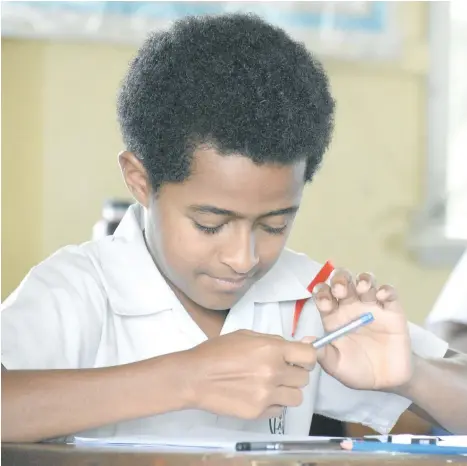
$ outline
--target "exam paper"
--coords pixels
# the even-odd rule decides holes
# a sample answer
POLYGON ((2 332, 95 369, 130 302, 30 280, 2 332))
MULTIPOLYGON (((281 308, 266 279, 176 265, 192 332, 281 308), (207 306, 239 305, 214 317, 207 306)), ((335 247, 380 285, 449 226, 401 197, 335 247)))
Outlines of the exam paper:
POLYGON ((447 446, 467 447, 467 435, 453 435, 451 436, 443 436, 439 437, 438 445, 447 446))
POLYGON ((237 443, 244 442, 273 442, 286 441, 301 442, 305 441, 310 443, 328 441, 332 437, 318 437, 265 434, 260 434, 252 432, 238 431, 232 431, 220 429, 201 429, 197 434, 190 432, 188 436, 180 435, 159 436, 157 435, 130 435, 99 438, 83 437, 78 436, 73 439, 76 446, 105 446, 103 445, 116 446, 155 447, 180 449, 199 450, 218 450, 235 451, 237 443))

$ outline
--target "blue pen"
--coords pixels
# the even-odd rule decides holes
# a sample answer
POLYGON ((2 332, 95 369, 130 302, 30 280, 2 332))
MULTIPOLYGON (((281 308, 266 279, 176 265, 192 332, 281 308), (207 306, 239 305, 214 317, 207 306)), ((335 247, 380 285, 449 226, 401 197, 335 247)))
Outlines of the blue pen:
POLYGON ((313 342, 312 345, 315 349, 318 349, 333 341, 338 338, 347 334, 373 321, 374 317, 372 313, 365 313, 355 320, 341 327, 319 339, 313 342))
POLYGON ((430 455, 467 455, 467 447, 448 446, 424 444, 403 444, 387 443, 368 441, 353 441, 345 441, 341 444, 344 449, 359 452, 375 452, 398 453, 402 453, 430 455))

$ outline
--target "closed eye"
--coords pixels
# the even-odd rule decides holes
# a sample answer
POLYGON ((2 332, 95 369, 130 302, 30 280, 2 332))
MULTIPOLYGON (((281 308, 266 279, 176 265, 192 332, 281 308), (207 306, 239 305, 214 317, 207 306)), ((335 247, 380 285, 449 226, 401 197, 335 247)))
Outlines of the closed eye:
POLYGON ((223 225, 221 225, 213 227, 206 226, 193 221, 194 226, 199 230, 206 234, 213 235, 217 233, 222 229, 223 225))
POLYGON ((288 225, 287 224, 285 225, 280 227, 276 227, 276 228, 265 225, 262 225, 263 230, 268 233, 274 235, 280 235, 284 233, 287 228, 288 225))
MULTIPOLYGON (((209 235, 213 235, 219 233, 225 224, 223 224, 216 226, 209 226, 203 225, 195 221, 193 221, 194 226, 199 230, 204 233, 209 235)), ((286 230, 288 226, 286 223, 284 226, 278 227, 273 227, 266 225, 261 225, 262 230, 269 234, 274 235, 279 235, 283 234, 286 230)))

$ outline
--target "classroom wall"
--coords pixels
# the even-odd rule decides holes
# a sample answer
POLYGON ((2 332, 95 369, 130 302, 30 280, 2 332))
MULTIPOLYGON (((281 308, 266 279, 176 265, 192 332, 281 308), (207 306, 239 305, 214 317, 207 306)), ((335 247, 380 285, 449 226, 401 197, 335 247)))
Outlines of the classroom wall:
POLYGON ((43 102, 41 93, 42 79, 42 45, 37 43, 19 43, 2 42, 2 67, 1 84, 2 100, 1 149, 2 153, 1 188, 1 226, 1 256, 2 298, 8 295, 31 266, 43 258, 42 240, 43 208, 43 180, 41 175, 43 159, 42 140, 42 117, 43 102))
MULTIPOLYGON (((115 93, 134 48, 104 44, 2 40, 2 159, 2 298, 6 297, 18 284, 30 267, 63 245, 89 240, 93 223, 99 218, 102 203, 108 196, 126 196, 127 192, 118 169, 117 154, 122 148, 115 117, 115 93)), ((372 270, 380 279, 397 285, 411 320, 422 322, 448 274, 448 269, 422 269, 408 253, 404 243, 410 227, 410 217, 421 201, 425 150, 426 94, 426 35, 427 5, 422 2, 399 3, 400 23, 406 36, 403 56, 396 64, 384 65, 325 62, 338 105, 335 137, 322 169, 308 189, 289 245, 321 261, 331 258, 337 264, 359 271, 372 270)))

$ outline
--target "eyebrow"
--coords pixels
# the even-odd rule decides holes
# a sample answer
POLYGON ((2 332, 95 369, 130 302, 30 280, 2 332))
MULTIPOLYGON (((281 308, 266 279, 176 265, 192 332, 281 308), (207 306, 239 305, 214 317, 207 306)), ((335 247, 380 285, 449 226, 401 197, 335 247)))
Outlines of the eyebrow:
MULTIPOLYGON (((208 205, 192 205, 188 207, 190 211, 196 213, 207 213, 222 216, 227 216, 231 217, 240 218, 245 217, 237 212, 208 205)), ((298 210, 300 206, 291 206, 286 208, 276 210, 260 215, 260 218, 287 215, 291 214, 295 214, 298 210)))

